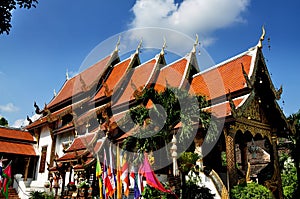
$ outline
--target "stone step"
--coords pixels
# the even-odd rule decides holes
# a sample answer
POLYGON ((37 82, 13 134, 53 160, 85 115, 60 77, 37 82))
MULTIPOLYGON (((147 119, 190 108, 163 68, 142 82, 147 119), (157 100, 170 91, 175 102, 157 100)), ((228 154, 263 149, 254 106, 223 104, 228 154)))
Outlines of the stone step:
MULTIPOLYGON (((8 198, 11 199, 20 199, 15 189, 11 188, 9 188, 8 193, 8 198)), ((0 199, 5 199, 5 198, 1 193, 0 199)))

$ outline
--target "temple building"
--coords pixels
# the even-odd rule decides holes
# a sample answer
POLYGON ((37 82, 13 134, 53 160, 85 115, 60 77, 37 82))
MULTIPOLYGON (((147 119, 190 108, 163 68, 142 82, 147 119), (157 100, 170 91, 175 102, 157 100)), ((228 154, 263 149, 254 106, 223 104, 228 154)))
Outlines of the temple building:
POLYGON ((33 136, 27 131, 17 128, 8 127, 0 126, 0 154, 1 160, 0 158, 2 170, 8 165, 12 165, 12 177, 16 174, 21 174, 23 179, 27 182, 27 179, 32 179, 35 175, 36 165, 39 159, 38 154, 39 154, 36 147, 37 142, 33 136))
MULTIPOLYGON (((145 89, 151 87, 160 92, 167 87, 174 87, 186 90, 191 94, 205 95, 210 105, 209 110, 215 118, 225 121, 217 142, 203 159, 204 166, 211 169, 221 182, 217 182, 228 190, 245 179, 255 181, 270 189, 276 198, 283 198, 281 180, 278 162, 277 141, 278 137, 285 137, 290 127, 284 115, 277 102, 280 98, 282 89, 276 89, 272 82, 262 51, 263 34, 257 45, 235 56, 204 71, 199 70, 195 47, 185 56, 171 63, 166 63, 164 47, 157 55, 142 64, 140 58, 139 48, 128 58, 121 60, 118 54, 118 45, 112 53, 95 64, 71 78, 67 78, 60 90, 41 111, 35 103, 36 113, 40 115, 39 119, 30 123, 26 128, 37 140, 39 158, 32 161, 36 163, 30 187, 37 187, 58 176, 60 180, 57 185, 62 195, 68 194, 65 188, 71 182, 75 182, 80 178, 87 178, 92 185, 96 186, 95 174, 96 162, 95 154, 102 148, 106 141, 105 136, 115 143, 120 142, 125 138, 132 135, 132 128, 126 132, 118 126, 118 121, 124 117, 131 107, 135 107, 137 94, 145 89)), ((204 139, 199 131, 195 139, 196 148, 202 143, 204 139)), ((216 188, 220 197, 224 198, 222 190, 216 188)), ((93 194, 98 193, 93 189, 93 194)))

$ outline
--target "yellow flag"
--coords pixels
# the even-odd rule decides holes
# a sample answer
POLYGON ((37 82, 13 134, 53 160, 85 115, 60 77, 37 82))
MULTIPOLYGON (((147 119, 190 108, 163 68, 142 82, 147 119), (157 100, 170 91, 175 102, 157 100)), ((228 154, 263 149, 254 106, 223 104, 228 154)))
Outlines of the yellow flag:
POLYGON ((103 199, 102 188, 102 181, 101 177, 102 173, 102 169, 100 164, 99 157, 97 156, 96 171, 96 177, 98 178, 99 182, 99 189, 100 199, 103 199))

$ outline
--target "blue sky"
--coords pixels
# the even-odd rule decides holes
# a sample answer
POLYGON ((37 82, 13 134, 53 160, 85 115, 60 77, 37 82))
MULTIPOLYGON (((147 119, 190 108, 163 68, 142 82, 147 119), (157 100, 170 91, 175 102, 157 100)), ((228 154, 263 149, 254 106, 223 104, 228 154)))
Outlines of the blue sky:
POLYGON ((185 0, 184 2, 177 0, 151 0, 107 1, 93 0, 87 1, 55 0, 48 1, 40 0, 37 8, 28 10, 14 10, 12 24, 13 26, 9 35, 0 35, 0 114, 9 120, 11 126, 18 120, 26 118, 26 115, 32 116, 34 112, 33 104, 35 100, 41 107, 52 99, 54 89, 58 92, 65 80, 66 69, 72 74, 79 70, 82 63, 91 50, 101 42, 112 36, 132 28, 154 26, 174 29, 192 37, 197 33, 201 35, 199 40, 216 64, 244 51, 256 44, 261 34, 261 26, 265 25, 267 33, 266 38, 270 37, 270 51, 265 40, 263 50, 272 79, 276 87, 283 85, 284 91, 279 104, 287 115, 296 112, 300 107, 298 88, 300 69, 296 60, 299 55, 299 37, 300 33, 299 22, 300 14, 298 10, 300 6, 300 2, 289 0, 285 1, 223 0, 185 0))

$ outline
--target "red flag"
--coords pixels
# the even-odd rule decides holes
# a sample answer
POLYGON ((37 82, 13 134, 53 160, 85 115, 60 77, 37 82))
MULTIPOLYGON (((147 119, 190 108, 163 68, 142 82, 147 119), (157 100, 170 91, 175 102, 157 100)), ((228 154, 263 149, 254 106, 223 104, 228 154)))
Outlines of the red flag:
POLYGON ((6 198, 7 199, 8 199, 8 188, 11 183, 11 164, 9 164, 3 171, 2 178, 3 176, 3 186, 1 191, 2 193, 6 198))
POLYGON ((139 173, 146 178, 146 180, 147 184, 154 188, 159 190, 163 192, 169 193, 173 193, 172 192, 171 190, 166 190, 162 184, 160 183, 155 174, 151 168, 151 167, 148 160, 148 156, 145 152, 144 157, 144 161, 142 165, 141 165, 139 169, 139 173))
POLYGON ((107 198, 109 191, 113 189, 109 178, 108 173, 107 165, 106 152, 104 148, 104 161, 103 166, 104 164, 103 168, 104 166, 103 171, 103 177, 105 189, 104 194, 105 194, 105 198, 107 198))
POLYGON ((113 195, 116 190, 116 183, 114 171, 113 158, 112 150, 112 146, 110 144, 109 152, 110 164, 108 168, 108 177, 110 181, 111 186, 108 190, 108 196, 113 196, 113 195))

